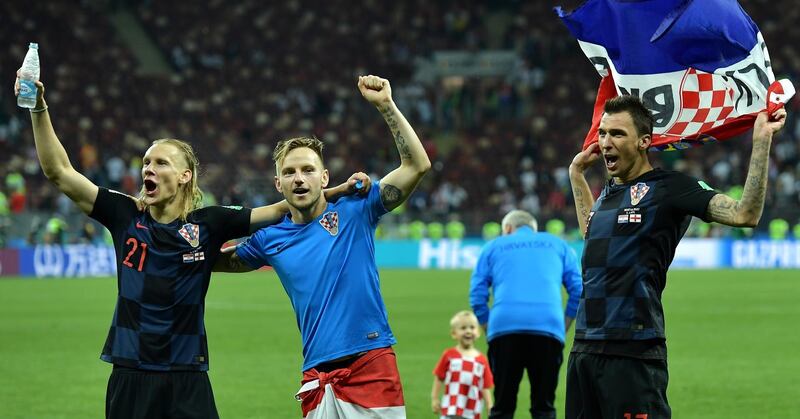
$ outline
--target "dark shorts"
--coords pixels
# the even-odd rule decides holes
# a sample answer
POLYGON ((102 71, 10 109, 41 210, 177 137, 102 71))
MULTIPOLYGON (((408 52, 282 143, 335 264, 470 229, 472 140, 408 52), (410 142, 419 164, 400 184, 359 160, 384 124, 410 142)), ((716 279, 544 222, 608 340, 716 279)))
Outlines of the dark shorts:
POLYGON ((198 371, 179 371, 167 372, 147 371, 115 366, 109 379, 106 397, 106 418, 117 419, 137 418, 158 419, 162 418, 209 419, 219 419, 210 382, 206 372, 198 371))
POLYGON ((625 419, 668 419, 672 417, 666 394, 668 379, 667 364, 665 360, 633 358, 629 357, 572 352, 568 362, 566 396, 566 419, 600 419, 604 418, 625 419))

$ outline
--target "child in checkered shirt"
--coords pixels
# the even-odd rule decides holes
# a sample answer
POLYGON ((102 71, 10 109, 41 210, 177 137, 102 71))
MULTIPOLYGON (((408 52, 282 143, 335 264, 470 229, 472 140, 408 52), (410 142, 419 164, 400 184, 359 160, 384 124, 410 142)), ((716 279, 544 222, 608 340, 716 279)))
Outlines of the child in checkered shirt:
POLYGON ((434 413, 439 413, 442 419, 447 418, 469 418, 480 419, 485 400, 487 412, 491 410, 493 403, 491 390, 494 386, 493 377, 487 359, 474 346, 475 340, 480 337, 480 328, 477 317, 470 311, 462 311, 455 314, 450 322, 452 338, 458 343, 455 347, 446 349, 443 353, 433 372, 434 376, 432 395, 432 409, 434 413), (445 392, 440 396, 443 386, 445 392))

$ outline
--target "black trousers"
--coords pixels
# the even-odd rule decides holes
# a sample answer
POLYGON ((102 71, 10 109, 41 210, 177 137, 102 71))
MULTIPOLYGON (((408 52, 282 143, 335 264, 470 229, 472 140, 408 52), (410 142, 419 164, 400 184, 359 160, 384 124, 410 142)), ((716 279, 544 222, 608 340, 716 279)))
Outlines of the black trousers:
POLYGON ((563 361, 563 344, 557 339, 542 335, 524 334, 510 334, 494 338, 489 343, 488 355, 490 365, 495 381, 494 397, 496 402, 489 415, 490 419, 513 418, 516 407, 518 389, 524 370, 527 370, 531 392, 530 396, 531 404, 530 412, 533 419, 553 419, 557 416, 554 405, 555 395, 560 367, 563 361))
POLYGON ((106 397, 106 418, 113 419, 214 419, 219 419, 210 382, 206 372, 192 371, 161 372, 140 370, 115 366, 109 379, 106 397))
POLYGON ((571 353, 568 361, 566 399, 566 419, 671 419, 671 410, 668 404, 666 392, 668 381, 667 364, 665 360, 641 359, 619 356, 583 353, 571 353))

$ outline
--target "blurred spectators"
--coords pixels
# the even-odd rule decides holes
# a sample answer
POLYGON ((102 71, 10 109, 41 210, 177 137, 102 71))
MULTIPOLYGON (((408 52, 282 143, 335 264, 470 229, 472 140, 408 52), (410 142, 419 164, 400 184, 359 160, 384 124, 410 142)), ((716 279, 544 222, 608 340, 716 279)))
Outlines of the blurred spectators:
MULTIPOLYGON (((401 213, 387 218, 387 228, 414 220, 445 223, 455 214, 470 236, 481 236, 485 220, 496 219, 515 207, 531 211, 541 220, 561 219, 569 232, 577 225, 566 170, 588 129, 599 77, 551 9, 555 3, 573 7, 580 1, 396 2, 331 0, 308 6, 297 0, 277 2, 211 0, 201 8, 190 2, 104 1, 4 2, 0 7, 0 37, 5 40, 0 63, 7 77, 21 64, 28 42, 39 41, 43 80, 56 129, 76 168, 96 183, 136 195, 140 187, 141 156, 154 138, 175 137, 190 141, 201 157, 201 181, 209 201, 221 204, 261 205, 277 200, 271 151, 278 139, 302 133, 315 135, 327 142, 326 165, 342 176, 358 170, 381 176, 397 164, 393 141, 381 117, 357 94, 356 75, 371 73, 391 79, 397 102, 423 140, 435 166, 401 213), (426 83, 414 77, 416 65, 441 50, 477 51, 487 49, 516 51, 520 63, 501 77, 460 77, 426 83), (131 48, 119 40, 104 7, 128 5, 173 69, 172 74, 140 75, 131 48)), ((37 164, 28 117, 8 95, 0 95, 0 170, 10 211, 76 212, 76 208, 59 202, 57 190, 47 184, 37 164)), ((763 232, 770 219, 780 217, 793 224, 800 220, 800 100, 791 102, 786 127, 775 141, 763 232)), ((654 154, 654 165, 698 176, 723 192, 745 181, 750 147, 747 134, 740 139, 681 152, 654 154)), ((775 74, 800 84, 800 10, 788 0, 742 0, 742 5, 759 25, 769 47, 775 74)), ((604 173, 599 164, 588 177, 595 194, 603 187, 604 173)), ((715 227, 691 230, 697 234, 729 234, 715 227)), ((80 224, 72 223, 75 238, 87 235, 80 224)))

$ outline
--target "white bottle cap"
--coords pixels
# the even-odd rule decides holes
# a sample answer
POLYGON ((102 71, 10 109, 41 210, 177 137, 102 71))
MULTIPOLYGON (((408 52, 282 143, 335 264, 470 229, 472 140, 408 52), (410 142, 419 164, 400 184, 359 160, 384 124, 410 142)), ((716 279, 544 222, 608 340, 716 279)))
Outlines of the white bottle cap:
POLYGON ((33 42, 29 44, 29 48, 32 49, 37 49, 38 51, 38 43, 33 43, 33 42))

